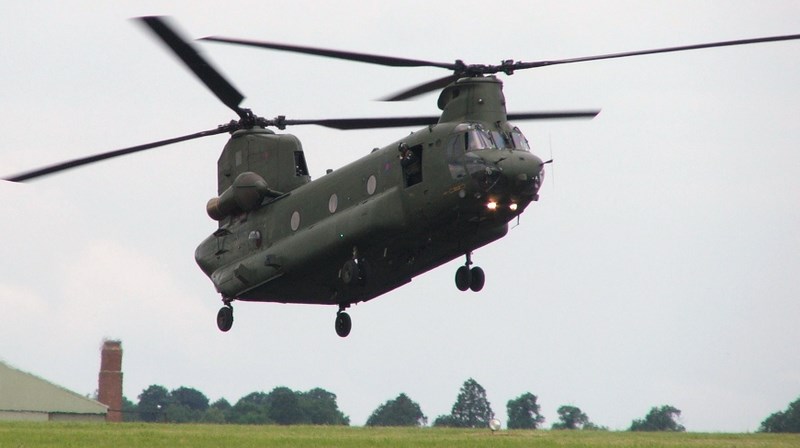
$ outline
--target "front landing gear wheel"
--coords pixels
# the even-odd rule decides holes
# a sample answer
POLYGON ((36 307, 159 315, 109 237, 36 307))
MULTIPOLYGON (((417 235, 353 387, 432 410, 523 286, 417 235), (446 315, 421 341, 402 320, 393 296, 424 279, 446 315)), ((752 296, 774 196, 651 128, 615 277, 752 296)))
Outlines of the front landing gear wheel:
POLYGON ((336 317, 335 324, 335 329, 338 336, 343 338, 348 336, 351 330, 352 326, 352 322, 350 316, 345 312, 339 312, 336 317))
POLYGON ((468 266, 462 266, 457 269, 455 277, 455 281, 457 288, 461 291, 466 291, 470 288, 472 281, 471 277, 472 277, 470 269, 468 266))
POLYGON ((229 331, 233 324, 233 309, 230 305, 222 306, 217 315, 217 325, 220 331, 225 332, 229 331))

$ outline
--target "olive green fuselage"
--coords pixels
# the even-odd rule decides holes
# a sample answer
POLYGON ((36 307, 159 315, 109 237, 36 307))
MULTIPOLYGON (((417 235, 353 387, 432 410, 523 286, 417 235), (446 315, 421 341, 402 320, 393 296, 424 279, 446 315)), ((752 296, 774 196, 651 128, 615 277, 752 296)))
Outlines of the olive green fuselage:
MULTIPOLYGON (((243 206, 220 222, 219 229, 196 249, 196 260, 224 298, 249 301, 348 305, 375 297, 409 282, 412 278, 504 236, 509 224, 536 196, 541 181, 542 161, 525 149, 496 143, 519 133, 505 121, 505 106, 499 81, 491 78, 468 79, 460 92, 446 102, 441 122, 427 127, 311 182, 299 142, 290 135, 277 135, 259 128, 234 133, 220 159, 220 195, 229 188, 249 189, 233 180, 239 172, 254 171, 264 178, 269 189, 258 206, 243 206), (359 265, 359 278, 354 281, 343 281, 342 267, 350 259, 359 265), (492 138, 489 143, 476 143, 476 137, 492 138), (448 111, 453 105, 464 113, 448 111)), ((446 89, 441 96, 453 94, 446 89)))

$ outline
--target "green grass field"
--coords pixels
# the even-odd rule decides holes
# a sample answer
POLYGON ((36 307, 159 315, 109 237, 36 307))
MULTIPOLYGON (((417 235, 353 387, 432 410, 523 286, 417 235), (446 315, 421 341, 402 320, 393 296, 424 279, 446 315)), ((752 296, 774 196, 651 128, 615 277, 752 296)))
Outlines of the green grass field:
POLYGON ((378 446, 393 447, 448 447, 457 446, 480 447, 607 447, 621 448, 634 447, 712 447, 719 448, 742 447, 800 447, 800 434, 711 434, 689 433, 646 433, 542 430, 534 431, 500 431, 494 434, 487 430, 468 430, 429 428, 372 428, 350 427, 273 426, 193 425, 125 423, 121 424, 0 422, 0 447, 111 447, 115 448, 136 447, 370 447, 378 446))

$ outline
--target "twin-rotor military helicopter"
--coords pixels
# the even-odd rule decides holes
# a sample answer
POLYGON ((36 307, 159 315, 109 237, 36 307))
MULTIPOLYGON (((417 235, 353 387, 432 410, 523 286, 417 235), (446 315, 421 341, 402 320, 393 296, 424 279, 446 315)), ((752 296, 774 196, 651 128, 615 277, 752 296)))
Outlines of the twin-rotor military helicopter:
POLYGON ((466 262, 456 270, 455 281, 458 290, 481 291, 485 281, 484 271, 472 263, 471 252, 506 235, 509 223, 539 198, 546 162, 532 153, 525 137, 509 120, 592 118, 600 111, 507 113, 501 81, 494 75, 547 66, 650 54, 798 39, 798 34, 534 62, 504 61, 497 65, 436 62, 210 36, 202 40, 302 53, 394 67, 439 67, 453 72, 449 75, 403 91, 386 99, 401 100, 441 89, 438 101, 441 116, 304 120, 264 119, 239 106, 244 97, 161 17, 143 17, 138 19, 181 59, 194 74, 240 118, 210 130, 61 163, 5 178, 16 183, 114 157, 207 136, 229 132, 230 137, 218 160, 218 196, 207 202, 207 214, 218 223, 218 229, 201 243, 194 254, 198 264, 222 296, 223 306, 216 317, 219 330, 230 331, 233 323, 233 301, 250 301, 338 305, 334 330, 342 338, 351 332, 351 319, 345 311, 352 304, 367 301, 410 282, 412 278, 462 256, 466 262), (312 182, 300 142, 294 135, 276 133, 270 129, 308 123, 338 129, 425 126, 418 130, 312 182))

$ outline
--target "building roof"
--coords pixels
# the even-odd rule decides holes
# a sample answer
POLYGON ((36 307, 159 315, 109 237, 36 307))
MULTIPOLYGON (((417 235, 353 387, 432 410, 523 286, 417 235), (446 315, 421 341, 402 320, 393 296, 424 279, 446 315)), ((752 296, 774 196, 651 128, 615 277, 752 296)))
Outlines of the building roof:
POLYGON ((18 370, 0 361, 0 411, 20 411, 79 414, 106 414, 108 407, 105 405, 42 379, 32 374, 18 370))

